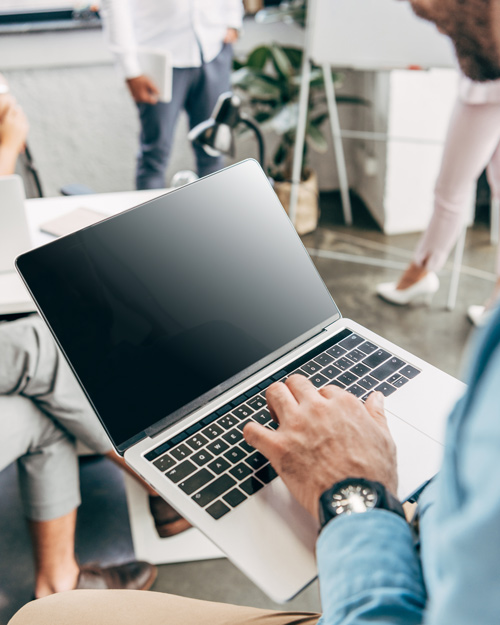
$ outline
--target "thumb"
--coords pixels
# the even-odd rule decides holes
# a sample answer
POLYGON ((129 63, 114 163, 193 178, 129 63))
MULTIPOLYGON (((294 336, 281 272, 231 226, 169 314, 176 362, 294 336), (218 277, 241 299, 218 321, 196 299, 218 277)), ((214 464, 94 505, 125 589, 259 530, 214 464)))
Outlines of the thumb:
POLYGON ((275 454, 275 442, 276 432, 253 421, 251 421, 245 425, 243 432, 246 442, 262 453, 267 458, 272 462, 272 458, 275 454))
POLYGON ((379 425, 383 427, 388 428, 387 421, 384 409, 384 395, 378 391, 373 391, 369 396, 365 403, 365 406, 371 416, 379 425))

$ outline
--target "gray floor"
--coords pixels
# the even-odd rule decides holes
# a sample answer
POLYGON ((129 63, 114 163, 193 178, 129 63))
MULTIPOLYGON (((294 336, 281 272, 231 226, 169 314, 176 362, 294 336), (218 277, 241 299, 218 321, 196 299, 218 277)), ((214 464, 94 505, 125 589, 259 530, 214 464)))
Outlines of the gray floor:
MULTIPOLYGON (((444 309, 449 281, 449 267, 441 273, 442 286, 430 308, 401 309, 384 303, 373 294, 377 282, 395 279, 399 270, 314 257, 320 272, 344 316, 352 318, 448 372, 458 376, 462 354, 472 328, 464 315, 470 303, 481 303, 490 293, 493 283, 495 250, 489 243, 489 233, 486 225, 478 225, 469 231, 457 305, 453 313, 444 309)), ((121 475, 107 460, 91 459, 82 462, 82 488, 83 504, 80 510, 77 532, 77 553, 81 562, 97 561, 108 563, 130 559, 133 553, 121 475)), ((15 466, 0 473, 0 625, 5 625, 12 614, 32 596, 33 574, 29 539, 22 516, 17 492, 15 466)), ((161 566, 154 590, 218 601, 266 607, 277 607, 225 559, 205 562, 161 566)), ((335 209, 327 196, 324 202, 321 226, 315 233, 305 236, 303 240, 307 248, 373 257, 405 265, 417 240, 417 235, 383 236, 363 215, 355 216, 356 227, 349 228, 336 224, 335 209)), ((318 586, 313 584, 288 605, 290 609, 319 610, 318 586)))

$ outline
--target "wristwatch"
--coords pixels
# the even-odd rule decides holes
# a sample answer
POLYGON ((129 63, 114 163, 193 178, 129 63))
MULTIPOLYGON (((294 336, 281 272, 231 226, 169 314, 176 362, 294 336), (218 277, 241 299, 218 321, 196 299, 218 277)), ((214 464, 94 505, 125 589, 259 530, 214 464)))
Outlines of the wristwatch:
POLYGON ((319 518, 322 529, 331 519, 341 516, 364 513, 377 508, 394 512, 405 519, 405 515, 402 505, 381 483, 360 478, 349 478, 335 484, 321 495, 319 502, 319 518))

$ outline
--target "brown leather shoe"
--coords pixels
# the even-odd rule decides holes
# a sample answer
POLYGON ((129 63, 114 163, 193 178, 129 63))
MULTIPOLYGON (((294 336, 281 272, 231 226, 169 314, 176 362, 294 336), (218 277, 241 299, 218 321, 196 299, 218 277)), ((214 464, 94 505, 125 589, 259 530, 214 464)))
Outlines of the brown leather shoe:
POLYGON ((123 564, 104 568, 94 565, 86 565, 81 567, 77 583, 76 589, 122 589, 147 590, 151 587, 157 576, 157 569, 154 565, 141 561, 133 561, 123 564))
POLYGON ((159 496, 149 495, 149 504, 151 513, 155 522, 155 527, 158 534, 161 538, 170 537, 180 533, 192 527, 190 523, 185 519, 169 504, 159 496))

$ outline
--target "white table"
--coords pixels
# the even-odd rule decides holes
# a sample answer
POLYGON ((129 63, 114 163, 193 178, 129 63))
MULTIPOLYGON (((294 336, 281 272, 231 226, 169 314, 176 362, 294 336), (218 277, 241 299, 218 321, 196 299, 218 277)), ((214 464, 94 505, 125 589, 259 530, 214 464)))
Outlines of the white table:
MULTIPOLYGON (((50 220, 64 215, 77 208, 84 207, 100 212, 105 217, 118 213, 154 198, 168 191, 167 189, 136 191, 86 195, 80 196, 65 196, 25 200, 25 208, 33 247, 37 247, 54 240, 53 236, 40 231, 40 225, 50 220)), ((13 273, 0 275, 0 315, 15 314, 36 311, 35 306, 18 275, 13 273)))
MULTIPOLYGON (((125 483, 132 536, 136 558, 156 563, 166 563, 209 559, 223 557, 222 553, 196 529, 191 529, 177 536, 161 540, 155 531, 153 521, 149 512, 146 492, 131 477, 126 476, 125 483)), ((53 236, 40 231, 40 225, 50 220, 64 215, 77 208, 88 208, 102 213, 104 217, 113 215, 152 199, 168 191, 167 189, 153 190, 34 199, 26 200, 25 207, 33 246, 37 247, 54 240, 53 236)), ((10 314, 28 312, 37 310, 17 275, 13 273, 10 282, 10 291, 0 290, 0 314, 10 314)))

